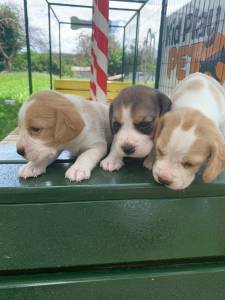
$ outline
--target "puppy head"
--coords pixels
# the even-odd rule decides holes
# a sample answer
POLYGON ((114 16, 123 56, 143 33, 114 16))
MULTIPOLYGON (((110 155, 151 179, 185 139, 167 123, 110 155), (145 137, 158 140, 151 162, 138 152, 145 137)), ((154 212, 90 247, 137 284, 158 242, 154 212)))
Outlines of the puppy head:
POLYGON ((183 189, 190 185, 194 179, 196 173, 202 165, 206 162, 206 167, 203 174, 203 180, 209 182, 215 179, 225 166, 225 146, 224 139, 212 121, 206 117, 200 112, 196 110, 188 108, 184 108, 169 112, 160 119, 157 125, 155 136, 155 140, 156 160, 153 166, 153 175, 156 181, 163 184, 172 189, 183 189))
POLYGON ((163 94, 153 89, 143 86, 134 86, 123 89, 114 100, 110 107, 110 123, 114 138, 113 143, 116 150, 121 156, 140 157, 146 157, 150 152, 153 145, 152 139, 156 120, 160 116, 169 110, 171 105, 171 102, 169 98, 163 94))
POLYGON ((64 144, 67 143, 79 135, 84 127, 84 122, 72 103, 61 94, 51 91, 44 91, 33 94, 26 103, 24 103, 19 112, 19 119, 18 121, 20 130, 17 145, 17 152, 22 155, 28 160, 34 161, 38 161, 44 158, 50 159, 55 156, 59 147, 64 144))

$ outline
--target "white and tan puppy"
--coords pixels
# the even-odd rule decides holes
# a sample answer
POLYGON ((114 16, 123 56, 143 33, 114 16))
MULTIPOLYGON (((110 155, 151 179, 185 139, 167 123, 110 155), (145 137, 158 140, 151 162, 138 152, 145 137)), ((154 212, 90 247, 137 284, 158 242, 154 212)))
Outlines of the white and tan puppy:
POLYGON ((109 155, 101 162, 101 166, 104 170, 111 171, 120 169, 123 165, 123 157, 127 157, 146 158, 143 165, 148 168, 152 167, 151 151, 153 146, 153 136, 155 125, 157 118, 169 110, 171 105, 170 99, 165 95, 154 89, 141 85, 139 86, 132 86, 122 90, 114 100, 110 107, 110 122, 113 135, 113 141, 109 155))
POLYGON ((54 161, 63 150, 69 150, 77 158, 75 162, 66 172, 65 177, 72 181, 80 181, 90 178, 92 170, 106 153, 111 134, 109 124, 108 106, 95 102, 86 100, 80 96, 72 95, 63 95, 59 93, 51 91, 42 91, 33 94, 21 108, 19 114, 19 136, 17 144, 17 152, 26 158, 30 162, 23 166, 19 171, 19 176, 23 178, 36 177, 46 172, 46 167, 54 161))
POLYGON ((214 79, 206 75, 199 73, 194 73, 186 78, 176 89, 172 98, 173 103, 171 111, 163 116, 158 123, 156 133, 155 140, 156 160, 153 166, 153 174, 156 181, 163 184, 172 189, 183 189, 190 185, 194 179, 196 173, 203 164, 206 163, 206 167, 203 173, 203 181, 209 182, 215 179, 222 171, 225 167, 225 92, 222 86, 214 79))

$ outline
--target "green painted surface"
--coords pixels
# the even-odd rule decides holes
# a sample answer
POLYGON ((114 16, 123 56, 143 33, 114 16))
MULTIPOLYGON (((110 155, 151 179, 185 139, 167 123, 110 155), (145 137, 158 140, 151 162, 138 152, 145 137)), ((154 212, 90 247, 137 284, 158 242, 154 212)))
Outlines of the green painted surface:
POLYGON ((0 278, 0 298, 6 300, 63 300, 75 300, 141 300, 172 300, 179 299, 188 300, 192 299, 201 300, 223 300, 225 297, 225 270, 224 265, 212 264, 214 265, 201 265, 177 266, 137 269, 108 270, 70 273, 64 274, 54 274, 7 277, 0 278))
POLYGON ((0 147, 0 274, 23 272, 27 275, 7 276, 0 277, 0 299, 6 300, 29 299, 130 299, 225 299, 225 264, 212 264, 192 265, 186 261, 204 262, 212 258, 217 261, 225 258, 225 173, 221 174, 212 184, 205 184, 201 181, 200 174, 192 185, 184 191, 171 191, 154 182, 151 172, 143 168, 141 160, 129 160, 119 172, 109 173, 97 168, 93 172, 91 179, 80 183, 71 182, 64 178, 65 171, 72 163, 66 156, 62 156, 58 162, 48 167, 46 174, 37 178, 25 180, 17 178, 18 169, 24 162, 15 152, 15 146, 0 147), (42 272, 55 271, 51 274, 28 275, 29 271, 42 272), (172 266, 174 260, 187 263, 181 266, 172 266), (89 269, 85 272, 74 272, 80 267, 89 269), (155 265, 159 263, 163 266, 147 268, 148 264, 155 265), (101 266, 101 271, 94 271, 94 266, 101 266), (121 265, 120 269, 110 269, 109 265, 115 267, 121 265), (132 267, 140 262, 139 268, 132 267), (68 269, 75 271, 70 273, 68 269))

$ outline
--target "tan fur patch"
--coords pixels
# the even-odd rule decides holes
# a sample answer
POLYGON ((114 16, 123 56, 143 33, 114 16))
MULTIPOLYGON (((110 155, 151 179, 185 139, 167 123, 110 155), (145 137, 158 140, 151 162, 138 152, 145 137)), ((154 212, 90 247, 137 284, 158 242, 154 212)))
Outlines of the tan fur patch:
POLYGON ((202 80, 198 79, 194 79, 196 80, 190 80, 192 81, 185 83, 187 84, 184 84, 182 88, 178 88, 177 93, 176 91, 174 95, 173 96, 173 101, 174 101, 182 97, 189 89, 193 91, 198 90, 204 88, 204 84, 202 80))
POLYGON ((200 79, 194 79, 196 80, 191 80, 186 83, 185 87, 186 91, 188 89, 195 90, 199 90, 203 88, 204 88, 204 82, 200 79))
POLYGON ((186 154, 184 160, 190 161, 194 166, 191 171, 194 174, 202 163, 208 160, 208 164, 203 174, 203 180, 208 182, 214 180, 218 175, 225 167, 225 143, 224 139, 217 128, 212 121, 200 112, 194 109, 188 108, 181 108, 174 111, 168 113, 163 116, 157 126, 156 133, 156 141, 157 147, 164 148, 169 143, 173 130, 181 124, 182 130, 187 130, 194 126, 197 139, 186 154))
POLYGON ((73 104, 62 95, 58 93, 50 91, 44 91, 33 94, 28 101, 32 101, 26 112, 25 117, 25 126, 30 134, 35 138, 35 137, 44 141, 50 146, 54 146, 63 144, 68 142, 80 134, 85 125, 80 115, 76 110, 73 104), (32 127, 41 128, 39 133, 32 132, 32 127))

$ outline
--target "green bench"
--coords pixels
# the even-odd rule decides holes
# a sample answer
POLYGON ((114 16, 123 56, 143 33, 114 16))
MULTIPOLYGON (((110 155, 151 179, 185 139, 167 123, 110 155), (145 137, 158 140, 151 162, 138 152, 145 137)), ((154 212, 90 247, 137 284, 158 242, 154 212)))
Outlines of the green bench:
POLYGON ((65 153, 52 165, 47 170, 46 174, 36 179, 24 180, 17 178, 17 171, 25 161, 15 153, 15 145, 0 145, 0 300, 36 300, 101 299, 105 300, 180 299, 225 299, 225 172, 213 184, 203 184, 199 178, 186 191, 171 191, 155 183, 149 171, 142 168, 141 161, 130 161, 120 172, 108 173, 96 167, 90 180, 80 183, 72 183, 64 178, 65 171, 71 163, 69 155, 65 153))

